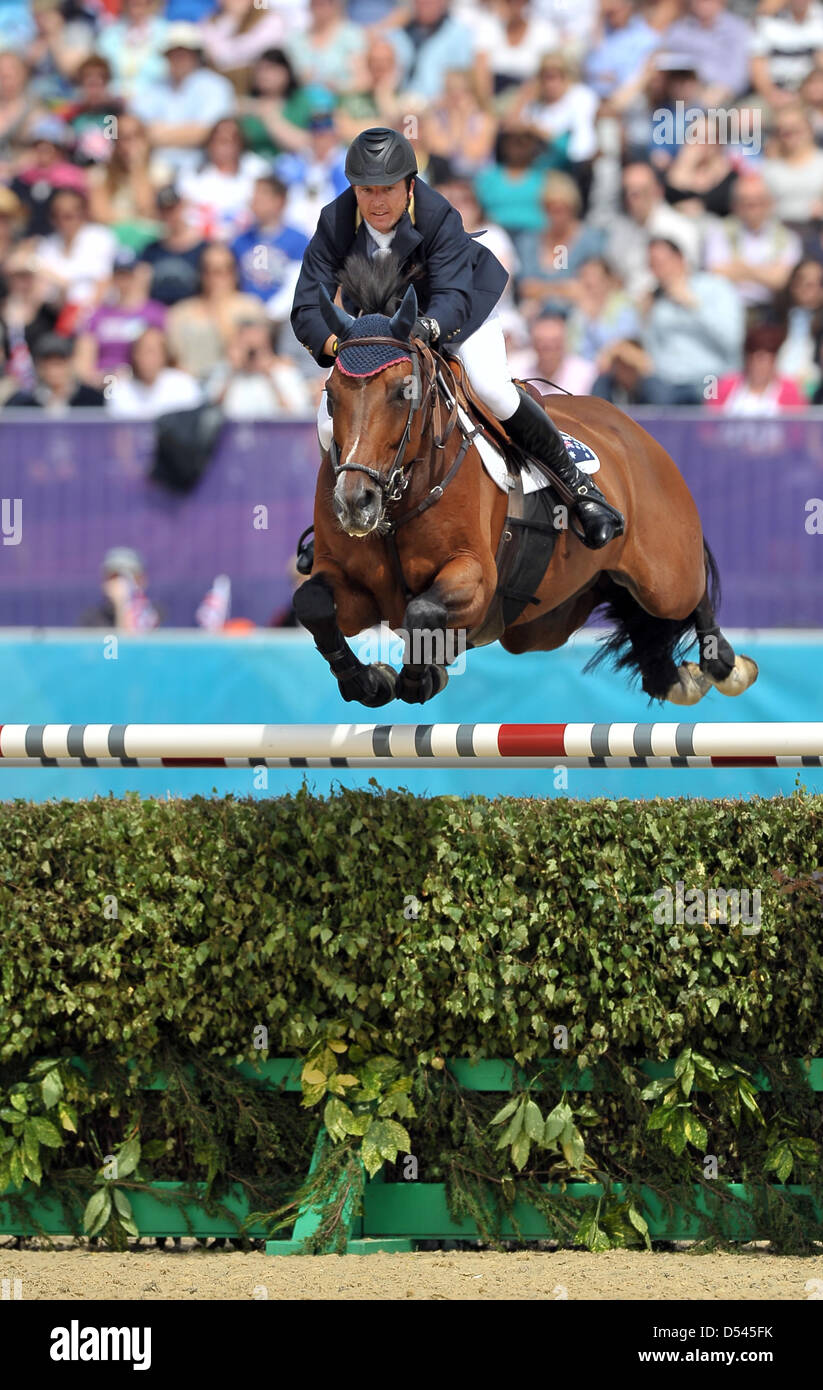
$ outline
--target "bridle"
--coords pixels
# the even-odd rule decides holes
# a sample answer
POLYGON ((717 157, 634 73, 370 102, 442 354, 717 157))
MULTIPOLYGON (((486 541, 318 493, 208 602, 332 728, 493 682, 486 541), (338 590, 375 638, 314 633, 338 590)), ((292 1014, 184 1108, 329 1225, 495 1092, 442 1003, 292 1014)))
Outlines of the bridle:
POLYGON ((464 443, 443 481, 435 484, 416 508, 390 520, 387 534, 392 534, 397 528, 426 510, 441 498, 445 489, 455 475, 479 429, 466 430, 459 417, 457 387, 453 371, 446 358, 418 339, 406 342, 390 336, 374 335, 340 340, 337 353, 347 346, 381 345, 395 347, 411 358, 413 379, 407 419, 391 468, 387 474, 357 462, 340 462, 339 449, 332 434, 329 456, 335 479, 344 471, 362 471, 382 491, 384 505, 401 501, 410 484, 414 464, 420 461, 420 452, 406 464, 405 458, 415 417, 422 410, 421 441, 430 422, 434 428, 431 450, 443 450, 456 426, 460 429, 464 443), (443 397, 449 403, 449 412, 443 429, 442 413, 443 397))

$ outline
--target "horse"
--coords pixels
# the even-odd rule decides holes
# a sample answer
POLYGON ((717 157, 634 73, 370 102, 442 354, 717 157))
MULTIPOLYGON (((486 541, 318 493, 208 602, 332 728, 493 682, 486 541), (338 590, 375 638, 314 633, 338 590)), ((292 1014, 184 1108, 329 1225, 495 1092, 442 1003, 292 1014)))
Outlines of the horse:
MULTIPOLYGON (((361 312, 353 317, 321 288, 321 310, 339 349, 325 388, 334 436, 321 458, 315 496, 313 557, 310 576, 294 593, 294 610, 336 678, 343 698, 374 709, 394 699, 423 704, 445 688, 457 640, 466 650, 496 639, 510 653, 558 649, 600 608, 612 628, 585 670, 607 660, 639 681, 651 701, 693 705, 711 689, 736 697, 758 678, 754 660, 736 653, 715 622, 721 587, 717 564, 703 536, 696 504, 673 459, 649 433, 612 404, 594 397, 550 396, 554 424, 600 458, 600 489, 626 519, 625 532, 598 551, 586 548, 573 525, 573 502, 550 473, 554 536, 539 522, 537 539, 550 559, 527 594, 501 586, 500 558, 517 527, 509 499, 484 466, 455 360, 412 335, 418 308, 415 288, 391 254, 374 260, 350 255, 341 274, 341 291, 361 312), (360 660, 345 639, 383 622, 404 636, 402 667, 360 660), (700 663, 681 659, 697 639, 700 663), (355 374, 345 361, 361 364, 355 374)), ((521 485, 526 468, 542 466, 510 449, 506 458, 510 486, 521 485)))

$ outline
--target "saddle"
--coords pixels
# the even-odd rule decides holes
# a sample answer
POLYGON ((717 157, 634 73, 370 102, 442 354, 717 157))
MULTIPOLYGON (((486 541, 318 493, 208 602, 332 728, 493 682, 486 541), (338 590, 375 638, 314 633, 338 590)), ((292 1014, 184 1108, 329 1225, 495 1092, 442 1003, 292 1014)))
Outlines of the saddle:
MULTIPOLYGON (((449 357, 449 366, 453 372, 461 404, 470 418, 473 426, 495 443, 511 466, 509 470, 510 485, 507 513, 495 556, 498 583, 492 601, 481 623, 467 634, 466 649, 491 644, 530 605, 539 604, 536 593, 551 560, 558 534, 554 519, 558 504, 572 506, 575 500, 559 479, 552 477, 551 483, 538 491, 524 494, 520 467, 530 459, 510 438, 502 423, 487 410, 473 392, 458 359, 449 357)), ((544 397, 535 385, 526 381, 517 381, 541 406, 544 397)))

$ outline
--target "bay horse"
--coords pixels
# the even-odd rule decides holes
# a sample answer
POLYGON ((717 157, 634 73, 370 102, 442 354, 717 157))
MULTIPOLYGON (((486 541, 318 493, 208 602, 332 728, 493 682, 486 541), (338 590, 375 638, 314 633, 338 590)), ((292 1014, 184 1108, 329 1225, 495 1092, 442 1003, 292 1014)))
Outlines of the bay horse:
MULTIPOLYGON (((530 592, 501 609, 499 561, 504 542, 515 531, 507 495, 484 467, 465 402, 455 362, 410 335, 418 315, 415 291, 391 254, 371 260, 350 256, 341 274, 341 290, 362 312, 353 318, 321 289, 323 319, 338 338, 338 354, 326 386, 333 438, 322 456, 316 490, 311 577, 295 591, 294 609, 336 678, 343 698, 373 708, 397 699, 420 704, 442 691, 448 679, 447 643, 463 633, 465 649, 497 639, 511 653, 559 648, 601 606, 613 629, 585 669, 607 659, 640 679, 651 700, 693 705, 713 687, 726 695, 738 695, 757 679, 757 664, 734 651, 715 621, 720 586, 717 566, 703 535, 695 502, 673 460, 651 435, 612 404, 598 398, 551 395, 551 416, 559 428, 594 451, 601 464, 598 484, 626 519, 625 533, 597 551, 584 547, 572 522, 563 521, 551 539, 538 535, 535 541, 549 546, 549 564, 530 592), (403 668, 359 660, 345 639, 382 622, 404 635, 403 668), (700 664, 680 660, 697 637, 700 664)), ((507 460, 511 486, 528 466, 541 466, 509 450, 507 460)), ((558 483, 548 474, 557 501, 558 483)))

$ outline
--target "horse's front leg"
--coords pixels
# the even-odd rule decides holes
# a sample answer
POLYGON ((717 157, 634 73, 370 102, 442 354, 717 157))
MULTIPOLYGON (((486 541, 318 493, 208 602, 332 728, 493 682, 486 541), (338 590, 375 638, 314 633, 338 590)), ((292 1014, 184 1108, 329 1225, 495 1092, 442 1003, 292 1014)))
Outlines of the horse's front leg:
POLYGON ((325 563, 294 593, 293 605, 299 621, 313 636, 317 649, 327 662, 337 681, 343 700, 358 701, 367 707, 378 707, 394 699, 397 674, 391 666, 383 663, 363 664, 351 649, 340 625, 352 636, 380 621, 381 616, 375 597, 365 589, 351 581, 339 567, 325 563))
POLYGON ((459 556, 445 564, 429 588, 409 601, 404 616, 404 661, 396 685, 396 697, 410 703, 423 703, 439 693, 448 682, 447 666, 453 663, 457 655, 465 651, 467 633, 483 619, 494 592, 494 565, 488 574, 479 560, 468 554, 459 556))

